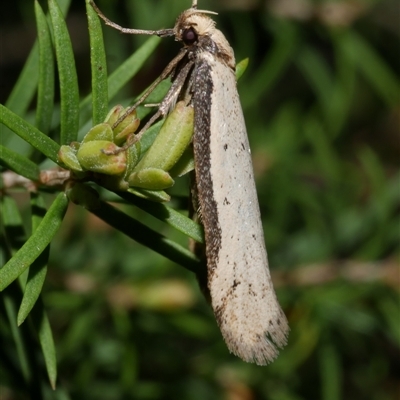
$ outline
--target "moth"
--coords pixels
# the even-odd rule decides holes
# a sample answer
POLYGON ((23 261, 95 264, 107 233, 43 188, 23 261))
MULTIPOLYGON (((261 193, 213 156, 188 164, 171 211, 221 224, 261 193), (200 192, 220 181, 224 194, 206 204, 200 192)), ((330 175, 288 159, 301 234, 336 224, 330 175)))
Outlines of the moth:
POLYGON ((216 13, 197 9, 197 1, 193 1, 191 7, 178 16, 174 28, 153 31, 124 28, 107 19, 95 5, 91 3, 100 17, 109 25, 124 33, 154 35, 162 37, 172 36, 184 45, 158 78, 132 108, 136 108, 163 79, 171 77, 172 85, 153 116, 140 132, 139 136, 157 119, 167 114, 178 100, 183 100, 194 109, 193 147, 195 166, 196 196, 198 203, 200 220, 204 227, 205 236, 208 286, 213 310, 223 337, 229 350, 246 362, 254 362, 259 365, 265 365, 277 358, 278 350, 286 345, 289 328, 287 320, 278 302, 270 276, 248 138, 242 110, 236 86, 234 53, 227 40, 209 15, 216 13))

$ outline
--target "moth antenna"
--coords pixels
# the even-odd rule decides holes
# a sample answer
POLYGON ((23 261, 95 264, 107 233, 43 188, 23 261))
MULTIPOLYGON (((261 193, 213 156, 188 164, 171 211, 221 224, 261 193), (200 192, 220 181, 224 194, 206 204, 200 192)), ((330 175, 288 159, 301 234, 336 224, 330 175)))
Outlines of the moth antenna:
POLYGON ((90 4, 96 12, 100 18, 104 21, 106 25, 110 26, 119 31, 123 33, 130 34, 155 35, 161 37, 174 36, 174 29, 150 30, 145 30, 125 28, 113 22, 106 17, 92 0, 90 0, 90 4))
POLYGON ((193 0, 192 3, 192 4, 191 8, 196 10, 196 12, 205 14, 209 14, 218 15, 218 13, 212 11, 204 10, 197 10, 197 2, 198 2, 197 0, 193 0))
POLYGON ((205 10, 200 10, 196 9, 196 13, 208 14, 217 15, 218 15, 218 13, 213 11, 205 10))

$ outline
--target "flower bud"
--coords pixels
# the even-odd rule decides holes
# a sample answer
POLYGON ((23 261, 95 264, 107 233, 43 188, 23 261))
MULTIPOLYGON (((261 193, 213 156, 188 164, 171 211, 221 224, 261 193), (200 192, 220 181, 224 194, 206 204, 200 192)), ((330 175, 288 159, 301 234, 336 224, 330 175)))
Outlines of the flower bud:
POLYGON ((97 141, 91 141, 86 143, 82 143, 77 153, 77 157, 79 162, 83 168, 89 171, 110 175, 120 175, 124 173, 126 169, 126 152, 119 152, 115 154, 104 154, 106 153, 115 152, 121 149, 110 141, 99 140, 97 141))

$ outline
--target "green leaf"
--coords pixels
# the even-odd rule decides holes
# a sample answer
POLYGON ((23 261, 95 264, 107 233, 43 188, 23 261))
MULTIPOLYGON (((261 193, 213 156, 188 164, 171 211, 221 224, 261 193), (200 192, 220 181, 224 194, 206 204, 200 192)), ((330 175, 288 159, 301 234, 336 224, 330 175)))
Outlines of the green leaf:
POLYGON ((253 77, 251 83, 248 84, 245 91, 241 94, 241 99, 243 106, 248 108, 254 106, 259 100, 260 96, 270 90, 273 85, 285 71, 295 52, 297 52, 297 47, 300 36, 297 27, 291 22, 283 19, 275 22, 277 26, 274 26, 275 42, 262 63, 253 77))
POLYGON ((25 177, 33 181, 38 181, 39 179, 40 171, 37 165, 33 162, 24 156, 17 153, 1 145, 0 146, 0 162, 8 168, 13 171, 20 175, 25 177))
POLYGON ((161 39, 157 37, 151 37, 131 56, 118 68, 110 75, 109 80, 109 98, 111 99, 118 93, 120 89, 124 87, 127 83, 141 68, 145 62, 154 51, 159 44, 161 39))
POLYGON ((324 174, 329 180, 329 182, 335 183, 339 182, 340 172, 340 161, 338 158, 331 145, 330 138, 324 134, 324 128, 319 119, 310 114, 309 118, 304 118, 304 131, 306 139, 309 141, 310 146, 314 149, 316 162, 318 162, 320 173, 324 174))
MULTIPOLYGON (((117 95, 121 88, 125 86, 130 79, 136 75, 143 65, 154 51, 157 46, 160 42, 160 38, 156 37, 151 37, 119 67, 108 77, 108 99, 110 100, 117 95)), ((90 94, 80 103, 81 119, 83 123, 89 118, 89 112, 92 101, 92 95, 90 94)))
POLYGON ((204 243, 204 238, 203 227, 174 209, 163 204, 150 202, 128 193, 118 192, 119 196, 158 219, 166 223, 191 238, 200 243, 204 243))
POLYGON ((164 119, 160 121, 159 121, 153 125, 145 132, 140 140, 141 150, 142 154, 146 152, 151 146, 154 142, 165 120, 164 119))
POLYGON ((12 336, 14 340, 17 352, 19 362, 21 366, 22 374, 24 378, 25 382, 29 382, 31 377, 31 371, 29 365, 29 358, 27 352, 27 350, 21 330, 17 326, 16 321, 16 317, 17 313, 15 301, 9 293, 5 293, 2 297, 3 297, 4 306, 8 320, 11 331, 12 336))
MULTIPOLYGON (((15 84, 5 104, 5 106, 20 116, 23 117, 32 101, 37 87, 38 81, 39 55, 38 44, 36 41, 21 72, 17 82, 15 84)), ((1 130, 1 143, 6 144, 13 135, 11 131, 5 128, 1 130)))
POLYGON ((246 70, 248 66, 249 62, 249 58, 245 58, 236 64, 236 80, 238 81, 242 76, 246 70))
POLYGON ((66 24, 62 13, 58 5, 55 0, 49 0, 49 8, 53 30, 60 86, 61 110, 60 132, 61 140, 61 144, 68 144, 76 140, 79 126, 79 97, 78 82, 72 46, 66 24))
POLYGON ((320 54, 310 46, 305 46, 296 58, 296 63, 316 95, 323 110, 329 109, 333 88, 333 80, 329 65, 322 55, 320 54))
POLYGON ((112 226, 141 244, 151 249, 191 271, 195 272, 200 268, 200 264, 198 260, 190 251, 173 241, 166 238, 166 237, 155 231, 107 203, 102 202, 100 209, 91 210, 91 212, 112 226))
MULTIPOLYGON (((5 106, 21 117, 24 116, 34 96, 38 83, 39 59, 39 49, 38 42, 35 42, 20 74, 18 80, 14 86, 12 91, 7 100, 5 106)), ((71 0, 59 0, 60 7, 65 14, 69 7, 71 0)), ((4 145, 10 132, 6 130, 2 130, 2 142, 4 145)))
POLYGON ((42 153, 53 161, 57 163, 58 159, 57 155, 60 147, 57 143, 20 117, 2 105, 0 103, 0 121, 15 133, 42 153))
POLYGON ((352 58, 347 52, 347 35, 349 31, 345 30, 341 32, 333 30, 332 32, 333 45, 335 49, 335 72, 333 89, 329 96, 327 111, 326 115, 327 119, 326 128, 331 133, 331 137, 335 137, 342 132, 348 121, 349 116, 354 108, 354 100, 358 95, 356 91, 358 77, 356 64, 352 58))
POLYGON ((21 215, 15 200, 11 197, 6 195, 1 197, 1 212, 2 222, 7 240, 6 242, 8 246, 9 254, 14 255, 22 246, 26 239, 25 230, 23 224, 21 215))
POLYGON ((0 271, 0 291, 7 287, 12 282, 33 263, 44 250, 53 238, 60 226, 68 206, 68 200, 65 193, 59 193, 40 224, 36 230, 15 255, 13 258, 8 261, 0 271))
POLYGON ((42 351, 44 358, 47 371, 49 379, 52 389, 55 389, 56 385, 57 373, 57 364, 55 347, 52 333, 51 328, 48 317, 45 311, 42 301, 38 301, 35 306, 33 310, 31 315, 33 324, 37 332, 42 351))
POLYGON ((169 194, 162 190, 154 190, 139 188, 130 187, 127 191, 127 192, 135 195, 143 199, 149 200, 153 202, 168 202, 172 199, 171 198, 169 194))
MULTIPOLYGON (((35 263, 38 267, 37 259, 32 265, 29 274, 28 282, 25 287, 25 291, 18 315, 17 314, 14 300, 8 295, 9 291, 4 292, 4 300, 13 336, 16 344, 18 355, 25 378, 28 381, 31 375, 27 353, 23 339, 21 335, 22 330, 17 328, 16 321, 20 325, 28 312, 35 303, 32 313, 32 321, 38 333, 39 341, 41 345, 50 382, 54 389, 57 374, 54 344, 51 331, 50 326, 41 301, 36 302, 38 296, 40 292, 44 278, 43 270, 34 267, 35 263)), ((16 205, 13 199, 5 196, 2 209, 4 213, 3 221, 6 228, 6 232, 11 231, 13 243, 12 247, 16 249, 20 248, 20 240, 16 241, 14 236, 22 236, 16 234, 16 227, 20 232, 22 229, 22 222, 16 205)), ((42 217, 45 213, 44 203, 42 199, 39 195, 33 194, 32 206, 32 227, 34 231, 40 224, 42 217)), ((44 251, 48 253, 48 245, 44 251)), ((43 258, 43 252, 38 258, 43 258)), ((11 287, 16 290, 16 285, 11 287)))
MULTIPOLYGON (((19 311, 17 320, 18 326, 22 324, 32 309, 40 295, 47 272, 47 265, 49 253, 49 245, 46 248, 32 264, 29 269, 29 272, 27 282, 25 286, 23 297, 19 311)), ((43 199, 39 194, 32 194, 31 197, 32 219, 32 229, 33 233, 37 229, 46 213, 46 210, 43 199)))
POLYGON ((92 89, 93 125, 100 124, 106 117, 108 110, 108 93, 107 70, 106 58, 102 30, 100 20, 92 6, 86 0, 86 8, 88 20, 91 56, 92 89))
POLYGON ((398 322, 399 306, 398 299, 391 299, 387 298, 380 301, 379 307, 389 329, 387 334, 390 335, 394 343, 399 347, 400 345, 400 326, 398 322))
MULTIPOLYGON (((16 304, 20 301, 16 294, 20 292, 18 282, 15 282, 9 289, 3 293, 2 297, 12 336, 14 340, 20 365, 25 382, 29 382, 31 378, 31 370, 29 364, 28 350, 23 337, 22 332, 17 325, 17 308, 16 304)), ((16 203, 14 199, 9 196, 3 196, 1 199, 2 223, 9 248, 9 254, 14 255, 22 245, 25 239, 25 234, 21 216, 16 203)))
POLYGON ((25 114, 32 100, 36 90, 38 82, 39 58, 39 47, 37 42, 35 42, 26 62, 14 87, 5 104, 7 108, 11 109, 12 111, 21 116, 25 114))
POLYGON ((45 14, 37 1, 35 3, 35 9, 39 47, 39 74, 36 118, 36 127, 43 132, 48 133, 50 128, 52 117, 54 102, 54 63, 53 52, 50 33, 45 14))
POLYGON ((389 69, 384 61, 373 47, 363 38, 353 30, 354 31, 347 31, 347 33, 344 44, 348 57, 351 58, 373 87, 378 95, 390 106, 397 106, 399 99, 399 87, 400 83, 394 72, 389 69))
POLYGON ((342 398, 341 390, 342 384, 342 373, 339 356, 337 351, 332 344, 325 344, 320 351, 320 368, 322 387, 321 399, 326 400, 338 400, 342 398))

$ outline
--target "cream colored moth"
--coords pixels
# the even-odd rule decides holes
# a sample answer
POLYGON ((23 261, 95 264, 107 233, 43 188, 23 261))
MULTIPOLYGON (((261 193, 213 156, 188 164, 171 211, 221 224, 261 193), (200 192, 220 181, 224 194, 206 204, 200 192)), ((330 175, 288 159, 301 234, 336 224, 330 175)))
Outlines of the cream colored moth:
POLYGON ((132 108, 137 107, 164 78, 171 77, 172 85, 153 116, 138 135, 159 118, 166 115, 179 99, 194 108, 194 124, 193 145, 195 165, 196 194, 200 219, 204 227, 205 235, 208 284, 212 306, 220 330, 229 350, 246 362, 254 362, 259 365, 265 365, 277 358, 278 350, 286 345, 289 328, 287 320, 277 300, 270 275, 252 164, 251 155, 243 114, 236 86, 234 53, 224 35, 215 26, 215 22, 207 15, 216 13, 197 9, 197 0, 188 9, 182 12, 177 19, 174 28, 155 31, 124 28, 107 19, 95 5, 91 3, 104 22, 124 33, 154 35, 162 37, 172 36, 183 44, 183 48, 168 65, 160 76, 132 108))

